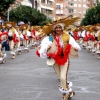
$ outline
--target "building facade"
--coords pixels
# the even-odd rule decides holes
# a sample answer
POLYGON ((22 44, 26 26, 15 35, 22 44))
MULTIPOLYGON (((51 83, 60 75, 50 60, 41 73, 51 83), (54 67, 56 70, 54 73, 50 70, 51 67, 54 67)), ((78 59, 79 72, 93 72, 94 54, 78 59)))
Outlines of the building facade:
POLYGON ((20 5, 24 5, 29 6, 40 11, 40 12, 44 14, 48 17, 52 19, 54 19, 54 8, 55 4, 54 0, 16 0, 14 5, 13 3, 10 8, 10 10, 15 8, 20 5))
POLYGON ((54 19, 54 8, 55 4, 54 0, 30 0, 32 4, 32 7, 38 10, 42 13, 46 15, 48 17, 52 19, 54 19))
POLYGON ((88 9, 90 4, 89 0, 55 0, 56 3, 55 8, 55 17, 65 17, 72 16, 70 17, 77 16, 81 18, 84 17, 85 14, 87 9, 88 9))
POLYGON ((21 4, 24 5, 32 7, 32 4, 30 0, 21 0, 21 4))
POLYGON ((90 7, 88 8, 92 8, 95 4, 97 0, 88 0, 89 2, 88 6, 90 7))
POLYGON ((68 5, 66 0, 55 0, 54 13, 55 18, 60 17, 60 18, 68 16, 68 9, 66 8, 67 6, 68 5))
MULTIPOLYGON (((38 10, 42 13, 46 15, 48 17, 52 19, 59 17, 62 18, 62 17, 66 17, 71 16, 71 17, 76 16, 82 18, 83 18, 85 14, 88 9, 89 8, 93 7, 96 1, 97 0, 16 0, 16 5, 20 4, 24 5, 29 6, 38 10)), ((15 6, 14 4, 13 6, 15 6)))

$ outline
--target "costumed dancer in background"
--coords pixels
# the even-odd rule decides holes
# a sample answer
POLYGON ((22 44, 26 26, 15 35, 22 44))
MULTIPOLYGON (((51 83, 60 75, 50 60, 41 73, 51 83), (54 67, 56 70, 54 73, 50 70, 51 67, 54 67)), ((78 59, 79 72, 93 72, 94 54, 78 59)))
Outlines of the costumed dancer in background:
POLYGON ((70 99, 74 96, 75 92, 71 89, 72 83, 70 82, 68 82, 68 73, 69 65, 68 67, 69 57, 70 51, 73 47, 73 50, 77 51, 77 52, 82 49, 80 47, 78 44, 74 39, 73 37, 69 35, 66 31, 64 31, 65 24, 64 21, 66 22, 68 21, 63 19, 63 23, 61 20, 51 24, 51 26, 48 26, 47 29, 44 30, 44 34, 45 33, 49 30, 51 30, 47 34, 51 35, 49 36, 44 37, 44 38, 41 43, 36 52, 37 55, 42 58, 48 58, 47 63, 48 64, 50 60, 52 64, 52 66, 53 66, 58 77, 59 80, 60 78, 60 82, 59 89, 62 94, 62 100, 65 100, 70 99), (53 50, 55 47, 55 51, 52 52, 52 48, 53 50), (54 33, 51 33, 52 32, 54 33))
POLYGON ((85 31, 86 29, 83 39, 83 44, 82 45, 83 49, 87 49, 86 48, 88 44, 89 37, 88 36, 89 32, 87 27, 84 27, 85 31))
POLYGON ((15 45, 16 45, 16 53, 17 51, 19 56, 22 52, 21 46, 19 45, 21 45, 21 41, 23 38, 23 36, 20 30, 20 26, 17 26, 15 27, 18 33, 16 34, 18 34, 17 37, 18 40, 15 45))
POLYGON ((93 51, 91 50, 95 49, 93 47, 95 39, 94 35, 93 26, 89 26, 88 29, 89 33, 88 34, 88 40, 87 47, 86 48, 89 53, 93 51))
POLYGON ((79 28, 77 28, 73 30, 73 36, 76 42, 80 44, 80 40, 81 42, 80 37, 80 33, 81 33, 79 28))
POLYGON ((93 34, 92 32, 93 36, 92 42, 93 40, 92 47, 92 54, 95 54, 97 49, 97 36, 96 36, 98 33, 97 34, 98 30, 97 26, 94 26, 93 29, 93 34))
POLYGON ((86 46, 85 41, 84 41, 86 34, 86 28, 85 30, 84 26, 82 26, 81 29, 80 37, 82 42, 81 41, 81 45, 85 50, 86 46))
POLYGON ((98 28, 97 35, 97 48, 96 53, 97 53, 99 60, 100 58, 100 25, 96 28, 98 28))
POLYGON ((18 41, 19 43, 18 37, 18 33, 16 29, 14 28, 15 26, 15 22, 9 22, 5 23, 8 30, 8 37, 9 45, 11 52, 10 53, 12 54, 12 58, 13 60, 16 56, 15 45, 18 41))
POLYGON ((36 45, 36 30, 38 26, 31 26, 31 40, 30 41, 33 49, 35 49, 36 45))
POLYGON ((70 26, 66 28, 66 30, 70 36, 71 35, 73 37, 74 37, 73 30, 75 30, 74 26, 71 26, 70 24, 70 26))
POLYGON ((23 49, 27 52, 29 52, 29 47, 28 49, 29 45, 28 47, 29 42, 29 38, 31 35, 30 31, 28 29, 28 24, 21 25, 23 26, 23 32, 22 33, 24 37, 23 43, 25 48, 23 49))
POLYGON ((36 35, 35 33, 36 41, 36 47, 38 47, 41 41, 41 36, 38 36, 39 32, 38 29, 39 31, 39 26, 36 30, 36 35))
POLYGON ((78 37, 78 41, 80 42, 78 42, 82 47, 83 41, 83 39, 81 35, 82 33, 82 27, 80 26, 77 27, 78 37))
POLYGON ((89 41, 90 47, 88 51, 88 52, 92 52, 94 54, 96 50, 95 50, 94 46, 95 42, 95 38, 94 34, 95 34, 94 30, 94 26, 91 26, 90 28, 89 41))
POLYGON ((1 32, 1 29, 0 32, 0 63, 5 63, 6 62, 5 57, 7 56, 6 53, 2 52, 2 48, 3 42, 5 42, 7 39, 7 34, 9 33, 5 32, 1 32))

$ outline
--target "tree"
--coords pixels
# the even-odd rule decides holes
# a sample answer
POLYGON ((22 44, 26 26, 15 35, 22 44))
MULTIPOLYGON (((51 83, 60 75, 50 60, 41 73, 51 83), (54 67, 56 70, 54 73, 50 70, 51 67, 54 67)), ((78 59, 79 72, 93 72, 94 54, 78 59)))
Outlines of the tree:
POLYGON ((85 15, 85 16, 81 22, 81 25, 91 25, 95 24, 100 23, 100 3, 98 3, 97 6, 92 7, 94 8, 88 9, 88 10, 85 15))
POLYGON ((7 9, 11 6, 9 5, 14 4, 15 0, 0 0, 0 16, 4 16, 5 11, 7 11, 7 9))
POLYGON ((42 13, 39 11, 28 6, 22 5, 21 5, 16 8, 10 11, 10 21, 14 21, 18 23, 20 21, 22 21, 26 23, 31 22, 31 25, 43 25, 49 23, 50 19, 42 13))
POLYGON ((95 6, 96 5, 100 4, 99 3, 99 0, 96 0, 95 6))

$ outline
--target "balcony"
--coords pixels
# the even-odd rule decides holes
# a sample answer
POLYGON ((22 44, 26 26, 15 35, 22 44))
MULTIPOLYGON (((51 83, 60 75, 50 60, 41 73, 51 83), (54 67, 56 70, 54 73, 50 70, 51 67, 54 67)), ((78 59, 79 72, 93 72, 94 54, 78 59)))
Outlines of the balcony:
POLYGON ((69 5, 68 8, 71 9, 69 8, 73 9, 74 5, 69 5))
POLYGON ((41 7, 41 12, 45 14, 46 15, 50 15, 48 16, 53 15, 53 11, 51 10, 46 9, 42 8, 41 7))
POLYGON ((65 7, 67 8, 65 9, 74 9, 74 5, 69 5, 65 7))
POLYGON ((45 3, 41 3, 42 6, 53 8, 53 3, 49 2, 47 4, 45 3))
POLYGON ((46 9, 41 9, 41 13, 45 14, 46 16, 52 19, 54 18, 53 15, 54 17, 54 12, 46 9))
POLYGON ((68 7, 66 8, 70 11, 73 11, 75 9, 72 7, 68 7))
POLYGON ((73 0, 69 0, 68 3, 69 4, 74 4, 73 0))

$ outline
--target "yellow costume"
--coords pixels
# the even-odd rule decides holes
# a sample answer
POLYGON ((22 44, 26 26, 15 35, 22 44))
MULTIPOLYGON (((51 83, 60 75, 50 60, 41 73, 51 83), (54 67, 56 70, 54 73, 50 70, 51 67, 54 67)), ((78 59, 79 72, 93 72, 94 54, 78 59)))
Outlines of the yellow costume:
MULTIPOLYGON (((66 23, 63 22, 67 22, 67 19, 62 19, 62 22, 61 20, 57 22, 55 22, 50 25, 49 25, 45 28, 44 28, 43 32, 51 35, 49 36, 44 37, 44 39, 42 40, 38 50, 37 49, 36 53, 39 57, 44 58, 52 59, 54 60, 49 60, 54 62, 52 63, 51 61, 53 68, 54 68, 56 73, 58 77, 59 80, 60 78, 60 82, 59 89, 60 91, 63 95, 63 100, 67 100, 66 95, 67 94, 68 94, 68 98, 71 98, 74 94, 74 93, 71 87, 72 85, 72 84, 70 81, 68 86, 68 82, 67 78, 69 66, 68 65, 69 57, 71 49, 72 48, 77 48, 77 50, 81 50, 80 46, 77 43, 74 39, 74 38, 69 35, 65 30, 64 32, 64 27, 66 23), (57 35, 56 31, 55 33, 57 27, 59 26, 62 31, 59 34, 61 35, 57 35), (53 53, 52 50, 50 53, 49 50, 56 48, 58 49, 53 53), (53 30, 53 33, 51 33, 50 29, 53 30), (55 43, 55 45, 52 45, 52 43, 55 43)), ((47 65, 49 62, 48 60, 48 62, 47 65)))

